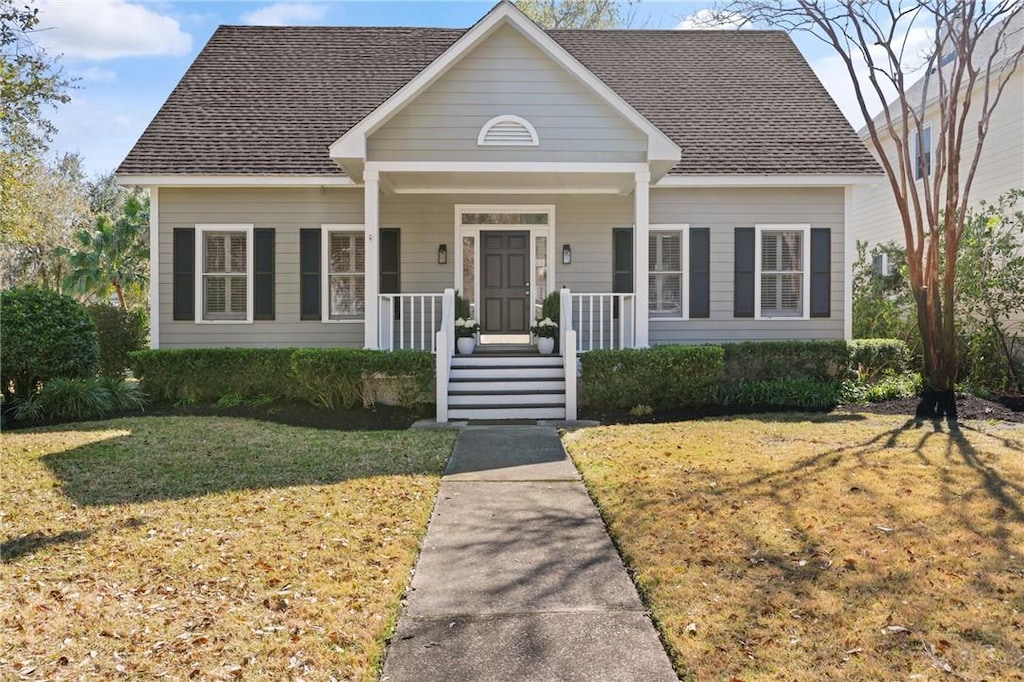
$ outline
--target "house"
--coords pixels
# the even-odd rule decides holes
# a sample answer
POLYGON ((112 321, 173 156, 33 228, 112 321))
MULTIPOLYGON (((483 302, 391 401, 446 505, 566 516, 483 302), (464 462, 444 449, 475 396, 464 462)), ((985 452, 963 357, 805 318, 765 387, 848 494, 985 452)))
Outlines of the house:
MULTIPOLYGON (((1016 67, 992 115, 970 192, 971 204, 975 206, 982 200, 992 203, 1009 190, 1024 188, 1024 60, 1016 67)), ((904 228, 888 181, 874 185, 858 187, 854 193, 853 232, 856 240, 866 242, 869 247, 892 242, 900 246, 905 245, 904 228)), ((932 74, 921 135, 912 139, 911 152, 916 169, 915 177, 919 187, 923 185, 925 175, 931 176, 939 129, 938 86, 932 74)), ((993 66, 993 73, 998 73, 1003 64, 1021 51, 1024 40, 1024 14, 1018 14, 1007 28, 1006 41, 993 66)), ((965 131, 962 148, 973 158, 973 150, 976 144, 980 104, 984 96, 984 83, 980 79, 972 94, 974 104, 965 131)), ((997 27, 982 35, 974 50, 979 63, 993 53, 993 42, 997 27)), ((883 114, 874 119, 884 143, 886 156, 896 163, 896 143, 885 134, 883 114)), ((907 90, 907 99, 911 102, 921 101, 925 94, 926 80, 923 76, 907 90)), ((874 259, 875 268, 882 274, 888 274, 891 266, 883 253, 874 259)), ((870 139, 866 125, 857 134, 866 142, 870 139)), ((890 102, 890 108, 898 105, 890 102)))
POLYGON ((573 416, 575 353, 597 348, 764 339, 838 339, 850 336, 851 193, 854 185, 876 181, 881 171, 786 34, 772 31, 715 32, 542 30, 508 2, 501 2, 470 29, 319 27, 219 27, 118 170, 119 182, 151 188, 152 346, 338 346, 430 349, 438 353, 438 416, 573 416), (547 293, 561 292, 561 352, 541 369, 533 359, 497 354, 487 360, 498 367, 476 396, 466 383, 465 360, 452 358, 451 300, 456 289, 469 301, 482 325, 482 341, 522 342, 547 293))

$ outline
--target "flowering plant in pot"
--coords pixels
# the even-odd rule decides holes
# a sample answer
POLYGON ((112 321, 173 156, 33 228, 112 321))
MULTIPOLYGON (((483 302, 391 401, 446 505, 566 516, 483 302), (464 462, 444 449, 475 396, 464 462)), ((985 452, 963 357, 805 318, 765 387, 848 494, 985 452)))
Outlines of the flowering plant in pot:
POLYGON ((537 339, 538 351, 543 354, 548 354, 552 352, 558 335, 558 324, 548 317, 537 321, 531 327, 531 332, 537 339))
POLYGON ((466 354, 472 353, 475 348, 476 342, 476 336, 479 331, 479 324, 474 318, 468 317, 460 317, 455 320, 454 325, 457 349, 459 353, 466 354))

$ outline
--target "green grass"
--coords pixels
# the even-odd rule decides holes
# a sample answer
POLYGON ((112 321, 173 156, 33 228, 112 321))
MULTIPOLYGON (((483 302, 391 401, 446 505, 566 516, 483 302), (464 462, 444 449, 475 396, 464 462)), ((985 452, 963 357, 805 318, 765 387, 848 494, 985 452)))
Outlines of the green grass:
POLYGON ((684 679, 776 680, 1023 679, 1024 673, 1024 431, 1020 426, 974 424, 959 435, 914 426, 901 418, 853 414, 714 419, 672 424, 600 427, 568 433, 564 440, 632 573, 684 679))
POLYGON ((240 419, 205 417, 149 417, 2 434, 0 498, 3 502, 0 613, 0 676, 35 679, 122 678, 215 679, 242 676, 246 679, 373 679, 419 546, 455 434, 441 431, 359 432, 322 431, 240 419))

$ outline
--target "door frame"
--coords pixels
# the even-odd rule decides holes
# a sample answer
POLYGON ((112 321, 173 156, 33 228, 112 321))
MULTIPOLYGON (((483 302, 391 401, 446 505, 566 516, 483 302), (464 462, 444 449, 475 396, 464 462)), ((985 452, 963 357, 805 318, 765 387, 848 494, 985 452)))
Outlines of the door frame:
POLYGON ((529 321, 534 320, 536 313, 536 294, 538 290, 536 252, 536 241, 538 237, 546 237, 546 257, 547 263, 545 296, 557 290, 555 259, 555 204, 456 204, 454 216, 455 232, 454 266, 453 271, 455 289, 461 290, 463 281, 463 237, 474 237, 473 280, 473 295, 474 307, 471 314, 479 320, 479 311, 475 308, 480 299, 480 231, 511 231, 528 232, 530 236, 529 251, 529 271, 532 311, 529 321), (499 224, 490 225, 462 224, 462 213, 544 213, 548 215, 547 225, 499 224))

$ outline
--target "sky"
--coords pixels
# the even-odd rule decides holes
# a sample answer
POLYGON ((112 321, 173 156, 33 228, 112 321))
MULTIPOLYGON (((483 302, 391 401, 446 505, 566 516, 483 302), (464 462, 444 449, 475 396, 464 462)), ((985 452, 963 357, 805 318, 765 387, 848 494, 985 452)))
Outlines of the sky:
MULTIPOLYGON (((383 0, 341 1, 311 0, 210 2, 199 0, 36 0, 40 18, 40 29, 33 38, 52 55, 62 55, 61 61, 68 75, 79 80, 71 93, 72 101, 53 112, 52 119, 58 129, 52 148, 53 153, 77 152, 81 154, 90 176, 111 171, 121 162, 219 24, 299 25, 328 25, 469 27, 488 11, 495 2, 470 0, 392 2, 383 0)), ((856 129, 862 123, 839 59, 813 37, 797 34, 793 39, 856 129)), ((644 0, 633 7, 630 23, 633 28, 669 29, 691 26, 693 18, 713 4, 706 0, 644 0)))

